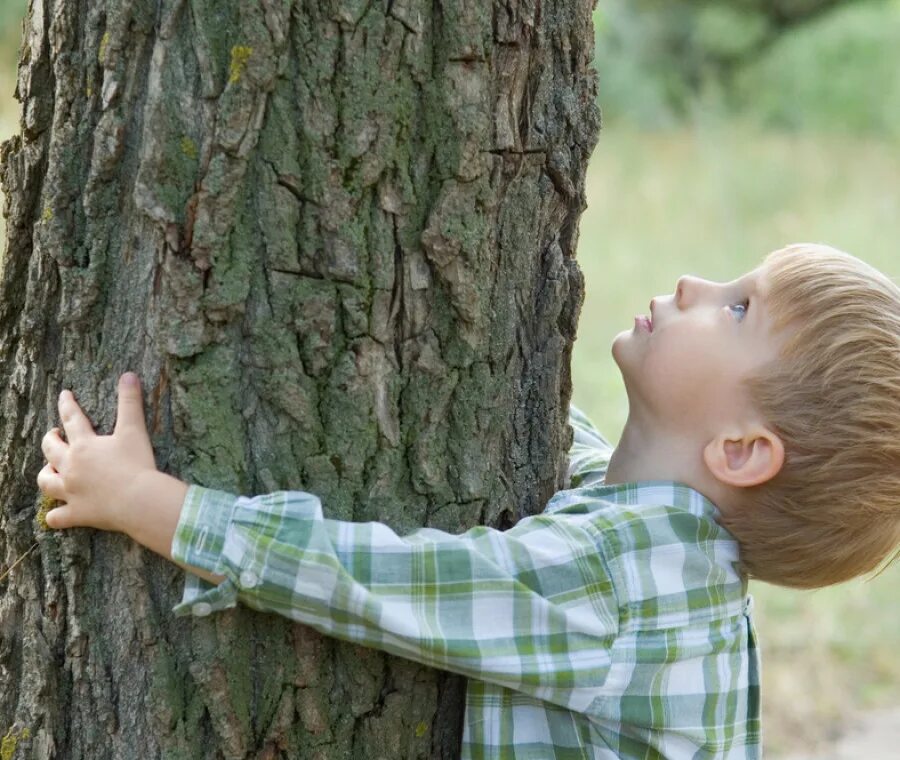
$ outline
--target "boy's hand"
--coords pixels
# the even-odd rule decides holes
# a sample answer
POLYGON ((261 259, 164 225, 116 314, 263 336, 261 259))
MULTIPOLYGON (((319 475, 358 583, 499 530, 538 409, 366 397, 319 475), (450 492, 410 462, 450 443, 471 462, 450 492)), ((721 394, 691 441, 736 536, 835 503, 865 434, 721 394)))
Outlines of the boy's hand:
POLYGON ((59 397, 58 407, 67 441, 62 440, 59 428, 53 428, 43 437, 42 450, 48 462, 38 475, 37 482, 43 494, 66 503, 46 513, 47 524, 52 528, 91 527, 103 530, 127 532, 126 518, 130 506, 133 510, 142 490, 140 481, 145 480, 144 490, 157 472, 154 455, 144 420, 143 403, 139 378, 133 373, 126 373, 119 378, 117 419, 113 435, 99 436, 69 390, 64 390, 59 397))

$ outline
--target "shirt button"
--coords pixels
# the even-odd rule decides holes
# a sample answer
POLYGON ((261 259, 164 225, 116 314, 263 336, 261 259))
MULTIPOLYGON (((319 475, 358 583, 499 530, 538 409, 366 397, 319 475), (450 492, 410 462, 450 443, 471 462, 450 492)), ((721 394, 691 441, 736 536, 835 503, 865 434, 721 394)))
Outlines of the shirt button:
POLYGON ((209 603, 205 602, 199 602, 194 604, 192 608, 193 615, 200 617, 209 615, 212 611, 212 607, 209 603))
POLYGON ((253 588, 258 584, 259 580, 257 574, 250 570, 246 570, 241 573, 239 578, 241 586, 247 588, 253 588))

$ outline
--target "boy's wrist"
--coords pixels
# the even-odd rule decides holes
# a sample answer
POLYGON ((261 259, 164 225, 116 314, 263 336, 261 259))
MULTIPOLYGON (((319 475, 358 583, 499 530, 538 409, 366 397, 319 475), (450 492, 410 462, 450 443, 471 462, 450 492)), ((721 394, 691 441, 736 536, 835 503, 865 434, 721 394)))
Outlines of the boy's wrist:
POLYGON ((189 487, 189 484, 156 470, 143 473, 136 478, 132 490, 133 495, 125 506, 121 520, 121 531, 137 542, 173 563, 214 584, 219 584, 225 580, 225 576, 217 575, 203 569, 187 565, 173 559, 171 549, 189 487))
POLYGON ((124 504, 119 504, 117 520, 118 529, 139 543, 169 559, 171 542, 180 517, 183 502, 189 486, 176 478, 156 470, 141 472, 135 479, 124 504))

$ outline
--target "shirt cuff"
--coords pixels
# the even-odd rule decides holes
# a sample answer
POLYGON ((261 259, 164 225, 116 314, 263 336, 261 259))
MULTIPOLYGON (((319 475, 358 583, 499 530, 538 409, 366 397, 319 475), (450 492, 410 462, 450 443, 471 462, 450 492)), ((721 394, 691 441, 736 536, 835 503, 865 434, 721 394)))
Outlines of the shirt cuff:
POLYGON ((226 580, 217 585, 188 572, 185 579, 182 601, 171 610, 176 617, 190 614, 201 616, 236 606, 238 589, 229 563, 223 561, 226 534, 238 499, 232 494, 191 485, 186 494, 170 550, 173 559, 185 565, 202 569, 214 574, 226 576, 226 580))

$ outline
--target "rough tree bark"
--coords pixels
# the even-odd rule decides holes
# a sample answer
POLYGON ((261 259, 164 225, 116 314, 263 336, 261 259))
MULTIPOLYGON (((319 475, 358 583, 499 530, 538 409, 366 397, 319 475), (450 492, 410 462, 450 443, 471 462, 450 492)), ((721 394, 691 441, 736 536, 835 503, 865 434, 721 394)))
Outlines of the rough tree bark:
POLYGON ((598 135, 590 0, 157 0, 32 0, 25 25, 17 94, 23 108, 22 131, 1 150, 8 228, 0 294, 0 570, 38 541, 39 547, 0 584, 0 729, 13 759, 454 757, 458 754, 464 681, 326 638, 286 620, 242 607, 206 618, 176 619, 169 612, 181 596, 183 572, 118 534, 42 531, 35 518, 41 435, 55 423, 59 389, 71 387, 103 433, 112 428, 117 375, 132 368, 142 376, 159 466, 192 482, 248 494, 290 488, 316 492, 333 518, 385 521, 403 532, 425 524, 456 532, 479 523, 503 526, 539 509, 564 479, 570 356, 584 287, 574 256, 586 163, 598 135))

